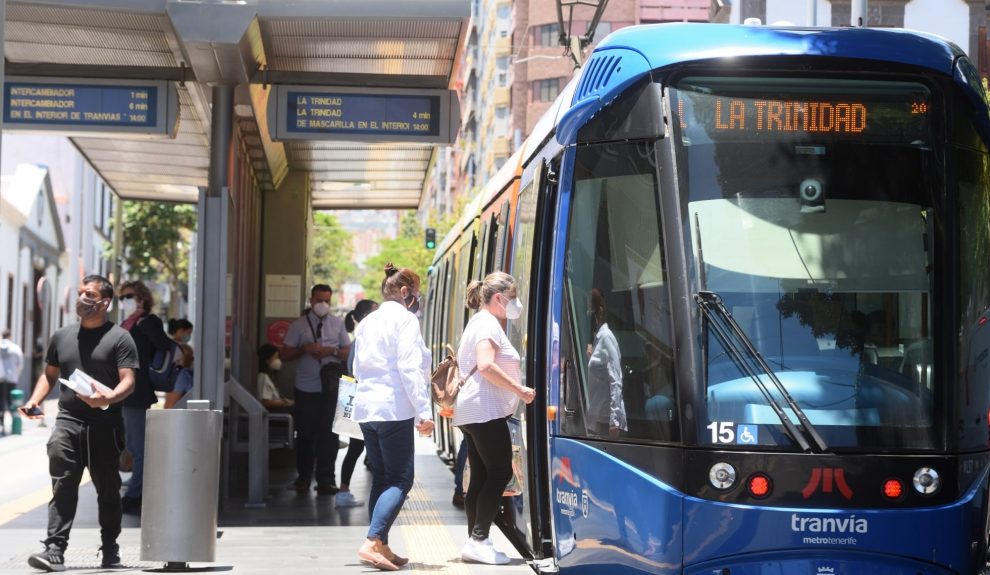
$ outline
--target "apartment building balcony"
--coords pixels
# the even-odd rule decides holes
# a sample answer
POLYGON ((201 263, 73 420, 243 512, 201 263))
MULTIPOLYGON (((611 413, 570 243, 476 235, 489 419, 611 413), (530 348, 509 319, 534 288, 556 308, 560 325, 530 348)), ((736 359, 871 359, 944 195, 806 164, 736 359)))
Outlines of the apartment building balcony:
POLYGON ((640 22, 709 21, 710 0, 640 0, 640 22))
POLYGON ((508 87, 499 87, 495 89, 493 101, 494 106, 508 106, 510 103, 511 89, 508 87))
POLYGON ((512 47, 511 36, 497 38, 495 42, 495 52, 496 56, 504 56, 511 55, 512 51, 512 47))
POLYGON ((500 137, 495 139, 492 147, 492 151, 495 157, 505 157, 510 155, 510 141, 508 138, 500 137))

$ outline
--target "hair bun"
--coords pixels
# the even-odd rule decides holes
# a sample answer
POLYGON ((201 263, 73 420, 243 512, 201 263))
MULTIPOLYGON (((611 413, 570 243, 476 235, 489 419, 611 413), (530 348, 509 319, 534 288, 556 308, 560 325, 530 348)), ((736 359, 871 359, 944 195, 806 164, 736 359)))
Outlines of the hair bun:
POLYGON ((390 261, 385 266, 384 270, 386 277, 390 277, 399 271, 390 261))

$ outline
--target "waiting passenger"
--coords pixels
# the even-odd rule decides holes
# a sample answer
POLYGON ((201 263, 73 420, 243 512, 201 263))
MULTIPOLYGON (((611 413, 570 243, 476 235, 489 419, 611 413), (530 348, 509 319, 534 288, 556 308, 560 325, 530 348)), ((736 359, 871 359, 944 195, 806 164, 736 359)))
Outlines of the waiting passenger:
POLYGON ((389 547, 388 540, 389 532, 413 484, 414 468, 414 429, 424 436, 433 432, 432 409, 426 376, 431 364, 431 356, 423 340, 419 322, 415 314, 419 307, 420 277, 409 268, 397 269, 390 263, 385 266, 385 278, 382 283, 383 302, 379 308, 367 316, 355 330, 356 354, 353 366, 357 384, 353 405, 353 419, 360 423, 372 476, 372 486, 369 501, 370 524, 366 540, 357 553, 361 562, 381 570, 395 571, 407 563, 408 559, 395 555, 389 547))
POLYGON ((189 344, 191 341, 191 337, 193 329, 193 325, 187 318, 181 318, 177 319, 169 319, 167 326, 167 333, 170 338, 180 344, 189 344))
POLYGON ((186 393, 192 389, 193 385, 194 353, 192 347, 186 344, 180 343, 179 346, 182 354, 176 363, 181 369, 178 374, 172 391, 166 392, 164 406, 165 409, 170 409, 178 407, 184 407, 183 399, 186 393))
POLYGON ((172 344, 167 336, 161 319, 153 313, 154 298, 150 290, 140 281, 130 281, 122 284, 118 298, 123 320, 121 326, 130 333, 137 348, 140 364, 136 374, 133 393, 124 400, 122 410, 125 427, 125 442, 127 449, 133 456, 133 470, 121 503, 123 513, 139 513, 142 503, 146 418, 147 410, 158 401, 149 374, 149 367, 157 351, 167 351, 172 344))
POLYGON ((520 398, 527 404, 534 400, 536 391, 521 384, 520 356, 509 340, 501 325, 501 321, 518 319, 522 313, 522 305, 517 296, 516 281, 505 272, 494 272, 481 281, 473 281, 467 287, 467 307, 480 311, 470 319, 462 334, 457 355, 458 366, 463 378, 477 366, 477 371, 468 379, 456 398, 452 424, 459 427, 466 437, 471 476, 465 500, 469 537, 460 554, 464 560, 490 564, 505 564, 510 561, 505 554, 495 550, 489 536, 491 526, 499 510, 503 493, 512 476, 512 443, 507 418, 515 413, 520 398))
POLYGON ((588 311, 591 317, 593 340, 587 347, 588 362, 588 415, 587 424, 592 435, 603 437, 618 438, 622 432, 628 431, 625 406, 623 399, 623 386, 620 349, 617 340, 607 324, 607 311, 604 294, 599 288, 592 288, 590 298, 588 311))
MULTIPOLYGON (((352 477, 357 460, 365 449, 363 440, 351 437, 348 443, 348 449, 341 467, 341 479, 340 490, 335 496, 335 507, 340 508, 361 506, 364 502, 356 499, 349 489, 349 484, 352 477)), ((367 315, 378 309, 378 303, 372 300, 366 299, 358 302, 353 310, 345 316, 345 327, 352 336, 357 326, 367 315)), ((347 372, 353 376, 354 348, 354 343, 352 343, 352 350, 348 357, 347 372)))
POLYGON ((259 347, 257 352, 259 363, 259 370, 257 378, 257 396, 265 408, 271 411, 284 411, 291 407, 294 403, 292 399, 284 398, 279 391, 274 382, 277 378, 277 373, 281 368, 282 364, 278 348, 268 342, 259 347))
POLYGON ((313 477, 315 465, 316 491, 322 495, 335 495, 338 491, 335 479, 335 465, 340 438, 332 430, 339 388, 339 379, 345 373, 350 341, 342 319, 331 314, 332 289, 327 284, 317 284, 311 289, 310 308, 289 326, 280 355, 286 361, 298 361, 295 376, 295 401, 293 414, 296 430, 297 478, 291 487, 299 493, 308 493, 313 477))

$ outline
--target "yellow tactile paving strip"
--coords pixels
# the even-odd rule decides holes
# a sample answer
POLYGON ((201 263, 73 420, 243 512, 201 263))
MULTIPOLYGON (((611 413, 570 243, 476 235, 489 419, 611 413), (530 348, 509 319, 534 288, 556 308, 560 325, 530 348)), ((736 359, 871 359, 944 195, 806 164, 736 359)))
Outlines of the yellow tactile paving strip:
POLYGON ((443 523, 437 510, 421 485, 415 482, 398 518, 397 523, 410 558, 410 564, 402 571, 414 573, 441 573, 455 575, 470 575, 470 569, 460 561, 460 549, 453 540, 447 528, 443 523))
MULTIPOLYGON (((24 514, 40 506, 48 503, 52 497, 52 489, 50 484, 33 492, 3 504, 0 504, 0 526, 10 522, 24 514)), ((88 469, 85 469, 80 482, 80 487, 84 485, 90 481, 88 469)))

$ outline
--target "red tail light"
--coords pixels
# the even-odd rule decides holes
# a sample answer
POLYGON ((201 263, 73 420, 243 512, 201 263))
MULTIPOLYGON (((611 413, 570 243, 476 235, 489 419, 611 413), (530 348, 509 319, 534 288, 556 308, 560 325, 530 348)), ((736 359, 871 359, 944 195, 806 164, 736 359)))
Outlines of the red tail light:
POLYGON ((904 491, 903 483, 898 479, 892 478, 884 481, 883 486, 883 493, 886 498, 893 500, 898 499, 903 495, 904 491))
POLYGON ((760 473, 756 473, 750 477, 747 483, 748 490, 751 496, 755 498, 762 498, 768 496, 772 490, 772 481, 766 474, 760 473))

